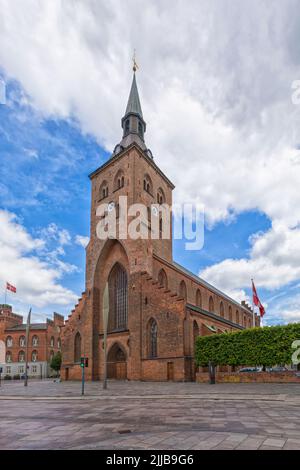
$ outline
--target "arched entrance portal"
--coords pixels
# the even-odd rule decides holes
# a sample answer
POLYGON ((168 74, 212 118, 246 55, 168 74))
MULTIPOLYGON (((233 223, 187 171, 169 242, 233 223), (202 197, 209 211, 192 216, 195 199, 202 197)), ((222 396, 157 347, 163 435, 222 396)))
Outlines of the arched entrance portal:
POLYGON ((110 349, 108 353, 107 360, 107 374, 108 378, 123 380, 127 379, 127 360, 126 353, 122 347, 116 342, 110 349))

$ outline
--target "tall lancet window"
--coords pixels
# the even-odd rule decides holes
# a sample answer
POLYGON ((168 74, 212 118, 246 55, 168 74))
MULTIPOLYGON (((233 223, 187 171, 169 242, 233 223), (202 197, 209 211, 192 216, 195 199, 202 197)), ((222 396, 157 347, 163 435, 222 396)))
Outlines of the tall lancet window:
POLYGON ((149 322, 148 327, 148 357, 153 358, 157 357, 157 322, 153 319, 152 318, 149 322))
POLYGON ((81 336, 79 332, 77 332, 75 336, 74 345, 74 361, 75 363, 79 363, 80 362, 81 354, 81 336))
POLYGON ((117 262, 110 273, 108 281, 109 287, 109 322, 108 326, 110 331, 118 329, 127 329, 128 305, 128 287, 127 274, 124 268, 117 262))

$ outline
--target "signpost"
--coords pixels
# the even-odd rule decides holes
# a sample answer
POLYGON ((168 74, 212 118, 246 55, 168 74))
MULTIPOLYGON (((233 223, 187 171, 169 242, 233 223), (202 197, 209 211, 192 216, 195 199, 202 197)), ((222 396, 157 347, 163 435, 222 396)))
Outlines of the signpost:
POLYGON ((88 367, 88 358, 84 356, 80 358, 80 366, 82 369, 82 386, 81 395, 84 395, 85 379, 85 367, 88 367))
POLYGON ((214 363, 210 361, 209 364, 209 372, 210 380, 210 384, 215 384, 215 365, 214 363))
POLYGON ((26 353, 25 372, 25 377, 24 386, 27 386, 28 384, 28 370, 29 366, 28 365, 28 359, 29 341, 30 324, 31 316, 31 307, 27 318, 26 331, 26 353))
POLYGON ((82 370, 82 386, 81 395, 84 395, 85 376, 85 357, 83 357, 85 356, 81 357, 80 361, 80 365, 82 370))
POLYGON ((103 296, 103 325, 104 335, 103 339, 104 347, 104 372, 103 385, 103 389, 107 389, 107 328, 108 324, 109 306, 109 296, 108 283, 106 283, 103 296))

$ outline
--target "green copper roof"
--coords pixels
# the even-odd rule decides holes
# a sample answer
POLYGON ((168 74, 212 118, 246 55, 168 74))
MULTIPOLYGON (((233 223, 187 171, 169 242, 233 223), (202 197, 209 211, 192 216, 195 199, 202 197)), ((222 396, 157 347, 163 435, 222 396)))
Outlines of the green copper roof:
POLYGON ((143 116, 140 102, 139 97, 136 80, 135 74, 134 74, 131 88, 127 106, 125 115, 129 114, 130 113, 134 113, 140 115, 141 119, 143 116))

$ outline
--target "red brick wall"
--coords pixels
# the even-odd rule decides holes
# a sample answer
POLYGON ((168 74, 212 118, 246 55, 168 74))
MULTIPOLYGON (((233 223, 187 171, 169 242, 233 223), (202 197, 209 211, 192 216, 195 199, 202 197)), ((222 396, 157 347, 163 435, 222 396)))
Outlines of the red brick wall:
MULTIPOLYGON (((96 236, 96 226, 99 220, 96 216, 96 208, 100 203, 113 201, 117 204, 119 195, 128 195, 128 205, 137 202, 141 202, 148 206, 157 202, 157 189, 162 188, 167 204, 172 204, 172 186, 134 146, 116 160, 113 160, 101 170, 92 176, 91 226, 90 242, 87 248, 86 281, 86 290, 82 297, 70 316, 63 330, 63 378, 68 374, 69 379, 81 379, 81 370, 74 362, 74 341, 76 333, 80 332, 85 353, 89 358, 89 367, 86 371, 87 380, 103 378, 104 357, 103 350, 103 341, 102 308, 104 287, 110 272, 116 262, 122 264, 128 275, 128 330, 108 335, 108 352, 115 343, 119 344, 127 359, 127 378, 131 380, 168 380, 190 380, 196 376, 192 358, 194 351, 193 322, 198 322, 200 334, 210 334, 204 323, 213 324, 222 330, 232 328, 221 321, 207 318, 186 308, 184 299, 179 297, 179 283, 184 279, 187 289, 187 302, 195 305, 197 288, 201 290, 203 308, 208 310, 209 297, 213 296, 215 306, 214 311, 218 314, 221 299, 225 308, 225 318, 228 318, 229 302, 189 276, 172 266, 172 239, 164 241, 140 240, 99 240, 96 236), (148 358, 148 324, 152 317, 158 324, 158 350, 157 359, 148 358), (168 275, 168 288, 162 288, 157 281, 159 270, 163 267, 168 275), (123 170, 125 186, 115 191, 114 180, 119 170, 123 170), (144 190, 143 183, 145 173, 151 178, 153 190, 151 195, 144 190), (104 180, 108 183, 109 196, 100 201, 99 190, 104 180)), ((242 307, 232 303, 233 321, 235 321, 235 310, 239 310, 241 322, 244 313, 250 321, 251 314, 242 307)))
POLYGON ((168 263, 166 263, 162 260, 155 258, 153 264, 153 275, 156 280, 160 270, 163 268, 167 276, 168 282, 168 287, 171 291, 179 293, 179 286, 182 280, 185 282, 187 290, 187 302, 196 306, 196 299, 197 291, 199 290, 201 294, 201 305, 203 309, 209 311, 209 298, 212 297, 214 305, 214 313, 220 316, 220 305, 223 301, 224 309, 224 318, 229 320, 229 307, 231 307, 232 313, 232 321, 236 323, 236 314, 238 311, 239 320, 238 324, 245 327, 252 327, 253 320, 251 312, 241 306, 239 306, 235 303, 231 302, 226 298, 219 295, 205 286, 201 284, 201 281, 197 282, 195 280, 168 263), (246 318, 246 322, 244 322, 244 315, 246 318))
MULTIPOLYGON (((29 335, 28 360, 31 361, 32 353, 33 351, 37 351, 38 355, 38 361, 45 361, 50 362, 50 358, 51 352, 56 353, 62 349, 58 344, 58 340, 61 339, 61 330, 64 323, 64 318, 60 315, 54 314, 53 320, 47 320, 46 324, 47 328, 45 329, 31 329, 29 335), (33 346, 32 340, 35 335, 38 339, 38 346, 33 346), (51 346, 51 338, 54 338, 54 346, 51 346)), ((12 354, 12 362, 18 362, 19 352, 22 351, 26 352, 26 346, 20 346, 20 338, 26 336, 26 330, 12 331, 6 329, 0 338, 6 343, 8 337, 11 337, 13 341, 13 347, 6 347, 6 351, 10 351, 12 354)))
MULTIPOLYGON (((220 383, 224 383, 228 382, 233 383, 250 383, 254 382, 261 383, 300 383, 300 376, 296 376, 295 372, 287 371, 289 372, 270 372, 248 373, 242 373, 218 372, 216 375, 216 382, 220 383)), ((209 373, 200 372, 196 374, 196 382, 209 383, 209 373)))

